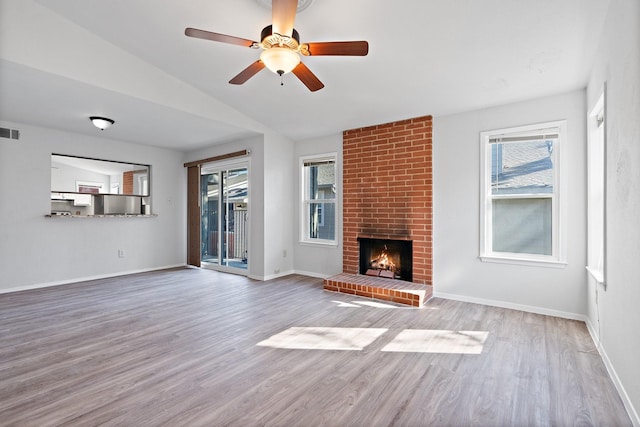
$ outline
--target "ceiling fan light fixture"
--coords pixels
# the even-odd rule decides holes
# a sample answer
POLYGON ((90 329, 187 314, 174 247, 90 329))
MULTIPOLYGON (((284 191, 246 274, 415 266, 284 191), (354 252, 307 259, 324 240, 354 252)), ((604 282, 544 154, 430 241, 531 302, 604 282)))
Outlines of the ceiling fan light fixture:
POLYGON ((300 62, 300 57, 298 53, 290 48, 282 47, 271 47, 271 48, 264 50, 260 56, 260 58, 267 68, 273 72, 280 75, 286 74, 292 71, 300 62))
POLYGON ((91 116, 90 119, 94 126, 101 130, 104 130, 108 128, 115 123, 114 120, 107 118, 96 116, 91 116))

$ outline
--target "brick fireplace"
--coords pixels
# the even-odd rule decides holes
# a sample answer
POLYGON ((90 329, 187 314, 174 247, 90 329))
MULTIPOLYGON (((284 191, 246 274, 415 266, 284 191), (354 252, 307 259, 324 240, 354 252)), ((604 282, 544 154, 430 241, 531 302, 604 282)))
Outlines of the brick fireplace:
POLYGON ((343 273, 357 275, 360 267, 358 238, 406 240, 412 241, 412 283, 428 286, 430 296, 432 281, 432 116, 426 116, 395 122, 345 131, 343 137, 343 273))

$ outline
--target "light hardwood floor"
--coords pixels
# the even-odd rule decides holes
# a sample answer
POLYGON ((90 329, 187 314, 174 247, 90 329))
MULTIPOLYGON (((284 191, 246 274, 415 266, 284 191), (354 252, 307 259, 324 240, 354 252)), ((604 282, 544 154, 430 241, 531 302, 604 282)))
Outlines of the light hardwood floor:
POLYGON ((260 426, 421 426, 567 426, 571 425, 628 426, 632 424, 583 323, 493 307, 435 298, 421 309, 372 304, 371 300, 323 291, 322 280, 296 275, 266 282, 201 269, 176 269, 0 295, 0 425, 5 426, 159 426, 260 426), (427 343, 401 339, 404 330, 443 331, 439 348, 453 352, 428 353, 427 343), (410 351, 386 351, 390 343, 414 348, 410 351), (465 331, 486 332, 484 341, 465 331), (319 349, 335 346, 354 350, 319 349))

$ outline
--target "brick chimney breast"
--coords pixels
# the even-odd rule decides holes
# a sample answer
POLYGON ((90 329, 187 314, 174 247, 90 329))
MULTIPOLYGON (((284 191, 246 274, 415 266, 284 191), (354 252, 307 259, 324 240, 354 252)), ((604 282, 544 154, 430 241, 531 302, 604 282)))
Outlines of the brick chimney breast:
POLYGON ((413 282, 432 286, 432 219, 433 213, 432 200, 432 115, 407 120, 343 131, 343 269, 345 273, 357 274, 359 269, 358 237, 413 240, 413 282))

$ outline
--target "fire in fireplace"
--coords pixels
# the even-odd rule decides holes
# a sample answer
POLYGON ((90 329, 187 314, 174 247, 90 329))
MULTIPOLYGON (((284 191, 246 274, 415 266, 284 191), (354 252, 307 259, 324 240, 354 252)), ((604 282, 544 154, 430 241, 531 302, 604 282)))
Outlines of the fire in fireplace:
POLYGON ((412 240, 379 239, 359 237, 359 273, 374 276, 407 281, 412 282, 412 240))

